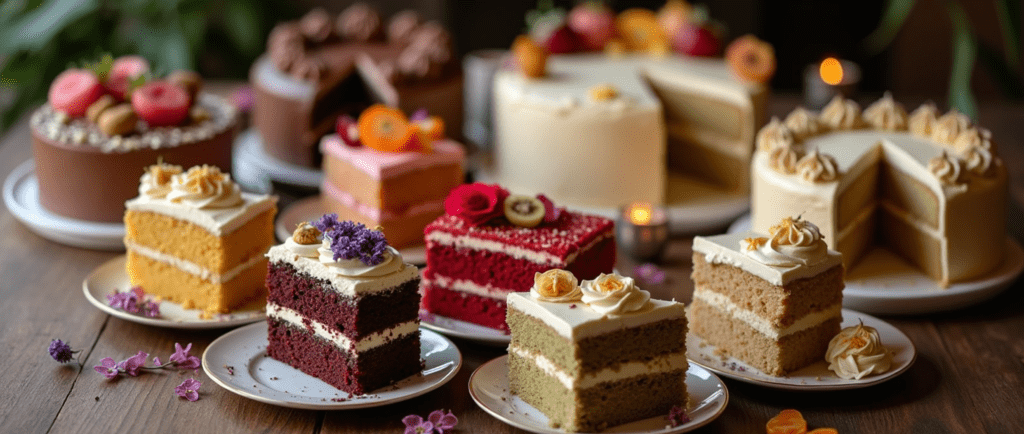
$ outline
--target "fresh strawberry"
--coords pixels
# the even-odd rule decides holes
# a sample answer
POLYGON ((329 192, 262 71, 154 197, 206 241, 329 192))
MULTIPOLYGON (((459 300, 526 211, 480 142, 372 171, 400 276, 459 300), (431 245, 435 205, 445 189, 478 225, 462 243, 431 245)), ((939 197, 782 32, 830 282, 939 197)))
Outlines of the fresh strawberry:
POLYGON ((570 11, 568 16, 567 25, 578 35, 583 47, 589 50, 602 50, 608 41, 615 37, 615 13, 603 3, 595 1, 579 4, 570 11))
POLYGON ((151 67, 145 58, 138 56, 121 56, 114 60, 107 77, 106 84, 107 91, 120 100, 126 99, 126 95, 130 84, 136 78, 149 72, 151 67))
POLYGON ((718 54, 720 49, 721 43, 717 35, 710 29, 706 27, 694 25, 688 25, 679 32, 674 40, 673 46, 676 51, 685 54, 693 56, 714 56, 718 54))
POLYGON ((575 32, 568 27, 563 25, 554 31, 545 42, 545 46, 549 53, 556 54, 572 53, 579 50, 582 45, 580 38, 575 32))
POLYGON ((57 76, 50 86, 48 94, 48 101, 53 109, 64 112, 72 117, 80 117, 85 115, 87 108, 105 94, 103 87, 94 73, 83 69, 69 69, 57 76))
POLYGON ((358 147, 362 146, 359 136, 358 123, 354 118, 348 115, 343 115, 338 117, 336 124, 336 132, 344 144, 350 147, 358 147))
POLYGON ((131 94, 131 103, 137 114, 151 126, 170 126, 179 124, 188 117, 190 109, 190 99, 188 93, 180 87, 165 81, 152 81, 141 86, 131 94))

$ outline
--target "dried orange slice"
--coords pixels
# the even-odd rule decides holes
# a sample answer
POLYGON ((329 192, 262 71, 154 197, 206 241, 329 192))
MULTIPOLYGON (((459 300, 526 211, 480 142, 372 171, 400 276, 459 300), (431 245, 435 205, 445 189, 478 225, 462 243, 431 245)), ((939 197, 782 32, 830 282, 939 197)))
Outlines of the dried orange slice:
POLYGON ((745 35, 735 40, 727 47, 725 56, 728 64, 733 73, 742 79, 759 83, 765 83, 771 79, 776 69, 776 59, 772 45, 759 39, 753 35, 745 35))
POLYGON ((807 432, 807 434, 838 434, 838 430, 834 428, 820 428, 807 432))
POLYGON ((428 153, 432 151, 432 146, 433 140, 428 137, 418 125, 414 124, 410 124, 408 128, 406 141, 401 150, 404 152, 415 152, 428 153))
POLYGON ((358 126, 359 137, 364 145, 372 149, 383 152, 401 152, 413 132, 405 115, 401 110, 381 104, 375 104, 364 111, 359 117, 358 126))
POLYGON ((788 409, 782 411, 776 416, 766 423, 766 430, 767 434, 805 434, 807 429, 806 421, 798 410, 788 409))
POLYGON ((616 19, 616 30, 625 43, 627 49, 635 51, 649 51, 657 47, 671 46, 666 33, 659 23, 657 16, 653 11, 640 8, 633 8, 621 12, 616 19))

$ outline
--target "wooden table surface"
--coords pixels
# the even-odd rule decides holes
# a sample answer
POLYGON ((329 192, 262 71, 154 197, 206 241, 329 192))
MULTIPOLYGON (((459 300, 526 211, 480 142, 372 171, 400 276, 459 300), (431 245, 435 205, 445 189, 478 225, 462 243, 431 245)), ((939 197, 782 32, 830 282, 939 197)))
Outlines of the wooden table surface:
MULTIPOLYGON (((459 419, 458 432, 488 433, 521 432, 491 417, 475 405, 467 391, 468 377, 480 364, 505 353, 505 349, 454 339, 465 360, 457 376, 438 390, 404 402, 370 409, 339 411, 295 410, 249 400, 221 388, 201 371, 195 377, 203 383, 198 402, 181 400, 172 389, 193 373, 163 371, 110 381, 92 369, 104 356, 122 360, 141 350, 166 359, 176 342, 192 344, 197 355, 226 330, 194 331, 150 327, 112 317, 91 306, 82 295, 82 281, 95 267, 120 254, 64 246, 42 238, 17 221, 5 207, 0 212, 0 404, 0 433, 145 433, 182 432, 241 433, 266 432, 283 433, 402 432, 402 418, 410 413, 425 416, 434 409, 452 409, 459 419), (60 338, 81 351, 82 364, 60 364, 50 358, 47 348, 52 338, 60 338)), ((992 300, 953 312, 907 317, 882 317, 911 337, 919 353, 916 363, 904 374, 886 383, 863 389, 838 392, 787 392, 725 379, 731 396, 727 408, 719 418, 696 433, 763 433, 765 422, 784 408, 800 409, 811 427, 834 427, 843 433, 1024 433, 1024 288, 1019 281, 992 300)), ((1024 240, 1024 106, 992 103, 981 107, 980 124, 992 130, 1011 174, 1009 234, 1024 240)), ((655 295, 689 302, 691 295, 689 237, 672 241, 661 264, 669 276, 664 284, 649 288, 655 295)), ((4 179, 17 165, 31 158, 27 123, 23 121, 5 134, 0 145, 0 174, 4 179)), ((771 112, 784 115, 799 102, 795 97, 774 99, 771 112)), ((621 256, 618 269, 631 274, 635 263, 621 256)))

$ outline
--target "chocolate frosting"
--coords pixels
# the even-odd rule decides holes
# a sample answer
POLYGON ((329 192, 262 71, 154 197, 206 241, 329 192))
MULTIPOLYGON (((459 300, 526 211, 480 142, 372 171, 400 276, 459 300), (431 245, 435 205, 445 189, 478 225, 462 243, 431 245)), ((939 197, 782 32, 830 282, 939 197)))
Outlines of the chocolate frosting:
POLYGON ((379 39, 383 36, 381 18, 375 9, 365 3, 356 3, 343 11, 339 16, 336 22, 337 31, 343 38, 360 42, 366 42, 379 39))
POLYGON ((312 43, 322 43, 328 40, 332 34, 333 30, 331 15, 325 10, 321 8, 317 8, 310 11, 300 19, 299 25, 302 35, 312 43))

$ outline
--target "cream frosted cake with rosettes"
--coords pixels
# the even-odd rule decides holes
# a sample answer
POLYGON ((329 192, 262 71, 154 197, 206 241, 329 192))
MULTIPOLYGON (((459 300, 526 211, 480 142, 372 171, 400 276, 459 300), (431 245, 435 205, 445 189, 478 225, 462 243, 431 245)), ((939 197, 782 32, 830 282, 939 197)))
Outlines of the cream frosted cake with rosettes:
POLYGON ((363 394, 418 373, 421 369, 418 309, 419 303, 419 271, 415 266, 405 263, 401 254, 386 241, 382 233, 350 221, 339 221, 336 215, 329 214, 312 223, 302 223, 285 243, 271 248, 267 255, 270 262, 265 282, 269 291, 267 306, 268 338, 267 355, 352 394, 363 394))
POLYGON ((591 432, 633 421, 666 414, 674 407, 685 409, 687 404, 686 373, 688 366, 685 340, 687 325, 684 306, 677 302, 652 299, 647 291, 640 290, 632 279, 614 274, 602 274, 581 284, 573 274, 564 270, 553 269, 536 275, 530 292, 512 292, 507 297, 507 320, 512 335, 508 353, 509 391, 544 413, 552 426, 558 426, 568 431, 591 432))
POLYGON ((743 361, 769 375, 780 376, 823 359, 829 342, 840 330, 844 268, 841 254, 828 248, 816 226, 807 221, 787 217, 772 227, 767 234, 752 232, 693 238, 693 269, 694 293, 688 316, 693 333, 722 352, 743 361))
POLYGON ((863 111, 855 102, 837 97, 818 115, 798 107, 783 120, 774 119, 758 134, 758 149, 752 161, 752 229, 763 232, 784 216, 799 215, 820 225, 822 234, 834 249, 842 253, 849 269, 874 247, 881 246, 900 255, 941 285, 978 278, 995 269, 1003 261, 1006 233, 1007 173, 988 130, 974 124, 964 115, 953 111, 943 114, 929 103, 908 114, 889 94, 863 111))
POLYGON ((213 166, 195 166, 184 172, 182 167, 162 163, 149 167, 141 179, 138 197, 127 201, 124 219, 126 235, 124 241, 127 252, 127 272, 132 286, 141 286, 145 292, 180 304, 186 308, 197 308, 209 312, 227 312, 250 303, 262 303, 266 293, 264 282, 267 261, 264 254, 274 243, 273 225, 276 212, 276 197, 243 193, 229 176, 213 166))

